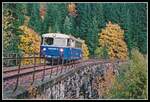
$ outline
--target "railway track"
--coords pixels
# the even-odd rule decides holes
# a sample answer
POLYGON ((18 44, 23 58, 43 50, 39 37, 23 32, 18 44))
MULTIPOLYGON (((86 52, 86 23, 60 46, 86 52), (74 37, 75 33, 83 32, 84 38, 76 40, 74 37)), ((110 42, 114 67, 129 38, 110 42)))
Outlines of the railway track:
MULTIPOLYGON (((14 67, 3 67, 3 73, 5 73, 14 72, 18 70, 18 67, 16 66, 14 67)), ((44 64, 40 64, 38 65, 37 65, 33 66, 35 65, 30 65, 22 66, 21 69, 22 70, 31 68, 40 66, 44 66, 44 64)))
MULTIPOLYGON (((35 72, 39 72, 45 70, 52 70, 57 68, 63 65, 56 65, 52 66, 48 65, 38 65, 36 66, 32 66, 20 68, 20 73, 18 73, 18 68, 3 71, 4 74, 3 77, 4 75, 3 79, 6 80, 18 77, 19 76, 27 75, 32 73, 35 72)), ((77 62, 73 63, 65 64, 62 66, 67 66, 72 64, 76 64, 77 62)))
POLYGON ((40 80, 44 80, 45 77, 49 77, 56 76, 70 70, 72 70, 73 66, 77 65, 76 66, 76 68, 78 68, 82 66, 83 65, 89 65, 94 63, 103 62, 101 61, 92 60, 88 60, 86 61, 74 62, 62 65, 56 65, 52 66, 46 65, 39 65, 26 67, 20 68, 20 72, 18 74, 18 68, 8 70, 4 70, 3 73, 3 86, 4 90, 15 89, 17 89, 13 87, 23 86, 25 88, 29 87, 30 84, 34 83, 34 81, 40 80))

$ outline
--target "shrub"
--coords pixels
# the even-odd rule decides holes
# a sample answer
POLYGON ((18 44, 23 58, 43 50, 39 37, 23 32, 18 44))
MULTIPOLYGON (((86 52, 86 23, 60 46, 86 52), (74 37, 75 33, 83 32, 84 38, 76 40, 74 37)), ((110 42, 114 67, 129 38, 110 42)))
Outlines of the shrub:
MULTIPOLYGON (((114 85, 113 86, 110 92, 109 93, 108 97, 111 98, 119 98, 136 99, 143 99, 147 98, 147 79, 148 81, 147 76, 147 62, 143 55, 136 49, 132 49, 131 52, 131 58, 130 63, 127 67, 126 69, 128 70, 124 71, 124 74, 120 74, 117 78, 114 85)), ((121 68, 120 69, 121 71, 121 68)))
POLYGON ((85 42, 83 42, 82 47, 83 59, 85 60, 89 58, 89 51, 87 45, 86 46, 85 42))
POLYGON ((96 57, 101 58, 107 59, 108 57, 108 52, 106 47, 99 47, 94 51, 96 52, 94 52, 96 57))

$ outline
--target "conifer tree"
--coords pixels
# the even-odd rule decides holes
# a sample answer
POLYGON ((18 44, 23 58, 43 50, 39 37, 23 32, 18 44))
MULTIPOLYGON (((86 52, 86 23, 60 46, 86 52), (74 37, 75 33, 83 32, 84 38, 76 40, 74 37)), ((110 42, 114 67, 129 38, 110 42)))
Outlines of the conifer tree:
POLYGON ((21 34, 18 27, 22 24, 23 24, 24 17, 23 16, 25 12, 25 4, 19 4, 21 5, 10 3, 5 3, 7 4, 3 4, 3 44, 4 50, 3 48, 4 53, 20 53, 20 51, 17 46, 18 46, 19 42, 19 37, 17 36, 21 34))
POLYGON ((40 16, 40 5, 35 3, 35 4, 30 5, 31 9, 32 8, 30 12, 31 14, 30 13, 31 16, 30 17, 29 26, 32 28, 41 35, 41 31, 42 31, 41 27, 42 25, 41 24, 42 20, 40 16))
POLYGON ((80 37, 86 41, 89 48, 89 51, 92 56, 94 53, 94 51, 98 45, 98 38, 97 40, 98 36, 98 26, 97 17, 93 14, 92 9, 93 11, 94 6, 91 5, 93 4, 78 4, 77 7, 78 9, 77 10, 80 21, 79 22, 79 29, 80 27, 79 31, 80 37))
POLYGON ((71 21, 69 17, 67 16, 66 16, 63 27, 64 27, 63 30, 65 31, 62 31, 66 34, 71 34, 71 32, 73 28, 72 29, 73 26, 71 21))

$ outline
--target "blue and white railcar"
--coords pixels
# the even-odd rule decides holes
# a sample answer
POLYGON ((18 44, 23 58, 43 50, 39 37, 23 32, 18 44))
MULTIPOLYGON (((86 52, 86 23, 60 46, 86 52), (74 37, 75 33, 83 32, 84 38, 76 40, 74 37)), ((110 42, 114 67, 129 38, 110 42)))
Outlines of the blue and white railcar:
POLYGON ((77 39, 74 37, 70 35, 68 35, 57 33, 50 33, 46 34, 43 34, 42 37, 41 51, 41 55, 46 57, 48 59, 59 59, 67 61, 74 60, 78 60, 82 58, 82 45, 83 41, 81 39, 77 39))

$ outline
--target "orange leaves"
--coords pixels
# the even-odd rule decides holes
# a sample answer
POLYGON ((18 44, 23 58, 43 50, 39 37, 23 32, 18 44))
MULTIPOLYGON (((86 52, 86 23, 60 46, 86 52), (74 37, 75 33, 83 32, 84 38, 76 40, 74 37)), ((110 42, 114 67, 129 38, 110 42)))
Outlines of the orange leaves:
POLYGON ((34 97, 35 98, 39 93, 37 87, 35 87, 32 85, 30 85, 29 89, 28 87, 28 92, 30 96, 30 97, 34 97))
POLYGON ((76 7, 74 3, 70 3, 69 5, 68 3, 68 10, 70 13, 75 12, 75 9, 76 7))
POLYGON ((70 15, 76 16, 76 5, 74 3, 70 3, 69 5, 68 3, 68 11, 70 15))
POLYGON ((99 40, 101 47, 105 47, 105 45, 108 49, 108 54, 110 59, 115 60, 113 59, 118 59, 125 60, 127 57, 128 52, 127 51, 127 46, 124 40, 124 30, 122 30, 118 24, 113 24, 109 21, 107 25, 106 23, 106 26, 103 30, 102 28, 102 33, 101 31, 99 40))
MULTIPOLYGON (((97 85, 94 85, 97 87, 95 88, 98 92, 98 95, 102 97, 103 96, 104 96, 108 95, 110 90, 112 86, 113 84, 114 86, 116 76, 114 75, 113 70, 111 65, 109 65, 107 69, 107 71, 104 75, 103 77, 99 76, 96 77, 96 81, 97 85)), ((120 85, 120 90, 122 88, 120 85)))

